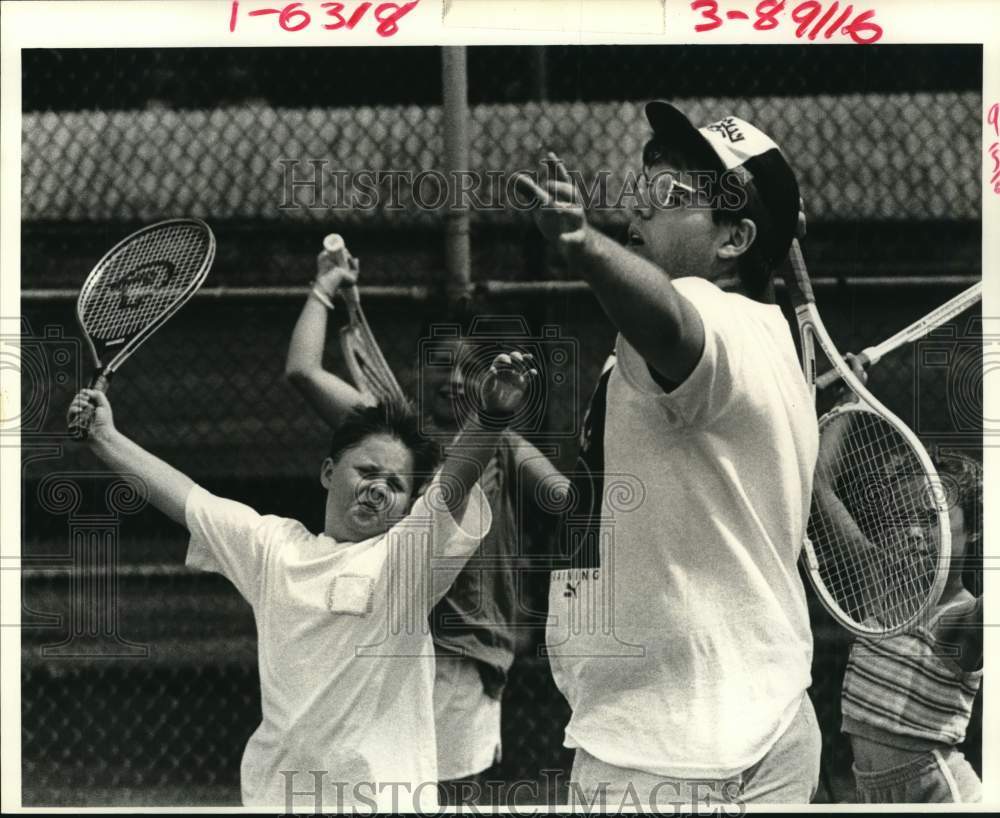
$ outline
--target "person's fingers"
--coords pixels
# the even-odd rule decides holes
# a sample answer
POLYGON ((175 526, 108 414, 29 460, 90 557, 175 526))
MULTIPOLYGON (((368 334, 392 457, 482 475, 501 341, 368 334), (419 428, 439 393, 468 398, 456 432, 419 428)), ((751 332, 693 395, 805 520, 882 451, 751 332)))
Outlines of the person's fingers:
POLYGON ((348 266, 334 266, 319 274, 317 278, 317 282, 328 295, 333 296, 336 290, 340 287, 345 285, 356 285, 358 278, 358 271, 348 266))
POLYGON ((87 388, 88 389, 81 390, 81 394, 85 395, 89 404, 94 405, 98 408, 110 408, 110 403, 105 393, 99 390, 87 388))
POLYGON ((546 184, 546 190, 552 200, 560 204, 575 204, 577 201, 577 193, 576 188, 571 182, 567 182, 556 180, 549 180, 546 184))
POLYGON ((317 269, 318 275, 323 275, 327 273, 335 267, 335 261, 331 256, 331 254, 324 250, 319 253, 317 257, 317 269))
POLYGON ((530 372, 536 371, 534 368, 534 359, 531 353, 516 351, 511 353, 511 358, 516 367, 516 372, 524 379, 530 377, 530 372))
POLYGON ((541 187, 526 173, 520 172, 514 175, 515 184, 525 192, 532 196, 538 203, 544 206, 550 203, 551 198, 547 192, 541 187))
POLYGON ((848 353, 845 357, 854 374, 862 383, 866 383, 868 379, 868 374, 860 360, 852 353, 848 353))
POLYGON ((572 184, 572 180, 561 159, 554 152, 550 151, 547 154, 547 158, 552 165, 555 171, 556 177, 559 181, 572 184))

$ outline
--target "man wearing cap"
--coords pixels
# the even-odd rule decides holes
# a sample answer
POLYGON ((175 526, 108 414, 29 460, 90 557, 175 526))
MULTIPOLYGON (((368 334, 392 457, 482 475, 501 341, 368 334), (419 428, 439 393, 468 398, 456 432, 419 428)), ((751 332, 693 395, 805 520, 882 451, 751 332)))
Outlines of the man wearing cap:
POLYGON ((653 101, 645 109, 654 134, 643 150, 642 200, 634 210, 625 248, 588 225, 578 193, 558 158, 550 154, 556 177, 541 186, 523 174, 517 180, 539 205, 536 224, 590 286, 620 335, 590 403, 574 480, 578 502, 565 518, 562 563, 551 575, 547 645, 555 681, 573 709, 564 742, 576 750, 570 795, 609 809, 631 804, 680 808, 731 801, 807 804, 816 793, 821 737, 809 697, 812 644, 805 594, 796 566, 808 515, 818 436, 815 414, 787 322, 771 301, 773 272, 786 256, 799 216, 799 193, 794 174, 776 144, 753 125, 732 116, 698 129, 673 105, 653 101))

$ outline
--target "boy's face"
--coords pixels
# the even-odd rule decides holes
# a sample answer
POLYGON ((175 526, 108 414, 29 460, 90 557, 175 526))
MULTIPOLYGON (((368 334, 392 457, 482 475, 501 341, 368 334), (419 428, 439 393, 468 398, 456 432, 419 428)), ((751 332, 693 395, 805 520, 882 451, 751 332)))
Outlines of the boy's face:
MULTIPOLYGON (((906 523, 903 532, 911 548, 924 552, 927 559, 936 559, 937 551, 937 530, 936 515, 928 508, 925 516, 916 515, 906 523)), ((949 502, 948 509, 951 539, 951 572, 960 574, 967 545, 967 534, 963 509, 957 502, 949 502)), ((907 482, 913 499, 913 503, 916 508, 923 508, 926 502, 925 494, 926 488, 922 479, 907 482)))
POLYGON ((324 461, 321 473, 321 483, 327 491, 325 532, 340 542, 359 542, 383 533, 405 516, 409 510, 413 493, 413 478, 414 460, 411 451, 395 437, 383 434, 377 434, 364 439, 353 447, 344 451, 335 463, 330 457, 324 461))
POLYGON ((643 169, 648 182, 640 197, 644 200, 634 210, 628 233, 628 248, 660 267, 673 277, 692 275, 711 278, 717 261, 717 251, 723 235, 723 226, 714 222, 711 208, 693 194, 670 183, 670 179, 690 185, 693 178, 680 167, 660 163, 643 169))
POLYGON ((425 366, 421 374, 425 409, 439 429, 457 429, 463 420, 462 413, 473 406, 476 397, 472 393, 473 386, 469 378, 468 368, 473 362, 474 346, 459 339, 450 339, 442 342, 436 353, 442 357, 439 365, 425 366))

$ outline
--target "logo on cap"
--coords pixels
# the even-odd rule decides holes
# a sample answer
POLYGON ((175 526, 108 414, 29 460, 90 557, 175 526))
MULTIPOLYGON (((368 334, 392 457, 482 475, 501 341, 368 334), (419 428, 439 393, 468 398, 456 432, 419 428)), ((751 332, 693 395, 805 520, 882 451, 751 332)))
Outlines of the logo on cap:
POLYGON ((734 117, 728 117, 715 123, 708 125, 705 129, 716 133, 733 143, 743 141, 745 137, 734 117))

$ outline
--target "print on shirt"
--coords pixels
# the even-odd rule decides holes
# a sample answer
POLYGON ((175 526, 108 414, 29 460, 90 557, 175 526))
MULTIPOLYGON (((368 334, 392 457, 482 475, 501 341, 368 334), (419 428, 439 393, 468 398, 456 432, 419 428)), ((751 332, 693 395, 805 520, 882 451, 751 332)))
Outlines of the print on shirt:
POLYGON ((572 640, 584 636, 596 637, 585 648, 587 655, 613 657, 643 657, 646 650, 640 645, 632 644, 615 634, 616 590, 614 584, 614 514, 634 511, 644 502, 645 492, 640 482, 634 475, 606 473, 604 457, 605 425, 608 387, 615 359, 611 355, 592 397, 581 434, 576 470, 568 476, 572 482, 571 503, 561 520, 559 557, 550 578, 546 655, 552 658, 574 655, 579 648, 572 640))
MULTIPOLYGON (((563 569, 600 569, 600 542, 601 510, 604 485, 604 437, 608 382, 613 369, 613 363, 606 367, 593 394, 581 431, 576 469, 570 476, 572 504, 567 508, 560 526, 559 567, 563 569)), ((567 582, 567 595, 574 591, 567 582)))
POLYGON ((368 576, 345 573, 334 577, 330 582, 327 593, 327 606, 332 614, 347 614, 361 616, 371 613, 373 602, 374 584, 372 578, 368 576))

